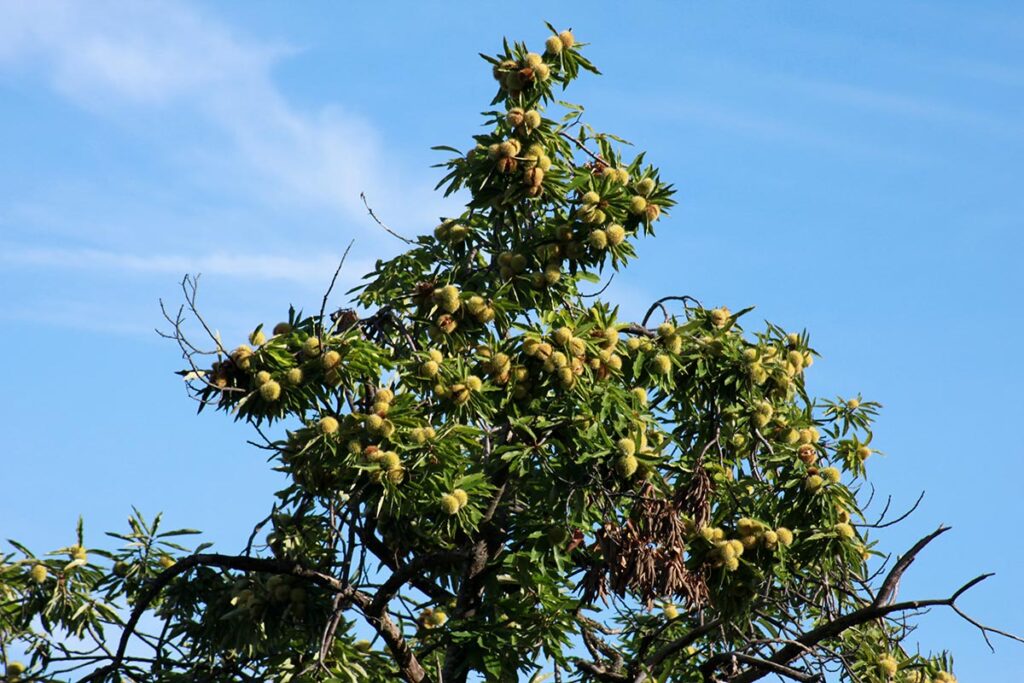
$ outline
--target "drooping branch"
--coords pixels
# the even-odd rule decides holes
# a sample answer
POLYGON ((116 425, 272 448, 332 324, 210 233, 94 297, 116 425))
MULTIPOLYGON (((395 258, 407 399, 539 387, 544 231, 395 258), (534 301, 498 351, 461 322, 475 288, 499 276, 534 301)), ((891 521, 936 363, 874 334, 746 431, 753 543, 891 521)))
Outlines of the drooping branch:
POLYGON ((243 556, 236 556, 208 553, 188 555, 180 559, 172 566, 159 573, 139 595, 122 632, 113 660, 108 665, 98 669, 82 679, 81 683, 100 681, 106 676, 117 671, 123 662, 128 645, 137 628, 139 620, 152 603, 167 586, 177 577, 196 567, 204 566, 243 571, 252 571, 295 576, 306 579, 331 590, 341 593, 347 590, 336 578, 318 571, 309 569, 293 562, 243 556))
POLYGON ((118 671, 125 660, 127 648, 142 616, 157 596, 177 577, 199 566, 291 576, 304 579, 336 593, 343 600, 355 604, 388 646, 405 679, 411 683, 424 683, 426 675, 397 625, 388 617, 386 610, 388 599, 376 604, 373 597, 346 584, 331 575, 305 567, 293 561, 207 553, 199 553, 183 557, 157 575, 138 597, 123 630, 112 661, 81 679, 80 683, 97 682, 118 671))
POLYGON ((688 295, 676 295, 672 296, 666 296, 659 299, 651 305, 642 320, 641 324, 646 327, 655 310, 661 308, 667 318, 669 317, 664 305, 665 302, 672 301, 676 301, 683 302, 684 306, 692 302, 698 308, 702 307, 698 300, 688 295))

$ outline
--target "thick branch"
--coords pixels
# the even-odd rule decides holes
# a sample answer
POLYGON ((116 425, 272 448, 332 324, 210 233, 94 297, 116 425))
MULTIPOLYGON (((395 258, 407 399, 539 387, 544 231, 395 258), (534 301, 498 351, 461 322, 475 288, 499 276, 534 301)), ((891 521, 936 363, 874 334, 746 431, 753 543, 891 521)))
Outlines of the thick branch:
MULTIPOLYGON (((381 540, 374 535, 372 528, 364 528, 359 534, 365 548, 370 551, 377 560, 394 572, 400 572, 405 565, 400 562, 381 540)), ((410 572, 408 581, 412 586, 437 602, 446 601, 454 597, 451 593, 442 587, 427 581, 421 576, 410 572)))
POLYGON ((435 553, 418 557, 394 571, 376 592, 369 609, 376 613, 383 612, 386 608, 387 604, 402 587, 423 571, 432 567, 449 565, 454 564, 466 558, 468 553, 461 551, 448 551, 435 553))
POLYGON ((386 603, 379 607, 374 606, 372 597, 356 590, 353 595, 353 600, 360 608, 366 618, 382 638, 394 657, 406 681, 410 683, 424 683, 427 679, 426 673, 405 639, 400 628, 391 620, 386 611, 386 603))
POLYGON ((579 670, 589 674, 598 680, 610 683, 620 683, 628 680, 628 677, 624 674, 608 670, 603 666, 599 664, 582 660, 577 660, 576 665, 579 670))
MULTIPOLYGON (((655 670, 667 659, 695 642, 708 633, 716 629, 723 623, 721 619, 715 619, 690 631, 685 635, 665 645, 655 652, 645 663, 650 670, 655 670)), ((645 679, 644 674, 638 674, 635 680, 640 683, 645 679)))
POLYGON ((916 558, 917 554, 933 540, 950 529, 950 527, 941 526, 935 531, 921 539, 906 553, 897 561, 884 580, 873 603, 874 606, 881 606, 894 599, 901 577, 916 558))

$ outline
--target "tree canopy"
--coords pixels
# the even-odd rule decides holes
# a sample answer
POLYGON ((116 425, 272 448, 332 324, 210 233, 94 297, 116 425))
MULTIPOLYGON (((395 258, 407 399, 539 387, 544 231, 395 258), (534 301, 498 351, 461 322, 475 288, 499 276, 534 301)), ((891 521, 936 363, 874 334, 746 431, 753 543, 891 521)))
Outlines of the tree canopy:
POLYGON ((955 600, 985 574, 940 598, 906 601, 896 595, 900 580, 918 552, 947 529, 941 527, 886 565, 871 530, 900 520, 869 515, 865 486, 879 404, 856 395, 829 400, 810 396, 804 383, 817 355, 806 332, 750 323, 750 311, 708 306, 683 294, 660 298, 639 321, 624 319, 600 288, 610 275, 634 261, 637 241, 652 237, 674 205, 674 187, 623 139, 587 126, 583 107, 561 100, 561 92, 583 73, 597 74, 573 33, 550 27, 551 33, 537 52, 516 41, 485 57, 498 90, 467 150, 446 146, 440 189, 461 207, 427 235, 405 240, 407 251, 375 265, 345 308, 330 311, 330 289, 312 315, 293 309, 274 327, 256 326, 245 345, 226 345, 198 309, 196 277, 185 278, 183 307, 164 311, 187 365, 181 373, 200 410, 212 408, 253 427, 257 446, 283 478, 283 487, 233 555, 187 544, 192 530, 172 530, 136 511, 111 548, 96 547, 81 531, 70 545, 41 556, 15 541, 0 563, 0 652, 8 680, 166 681, 394 681, 456 683, 468 680, 750 682, 765 678, 916 683, 955 682, 948 653, 920 654, 909 640, 914 617, 929 606, 951 607, 988 635, 999 632, 960 612, 955 600))

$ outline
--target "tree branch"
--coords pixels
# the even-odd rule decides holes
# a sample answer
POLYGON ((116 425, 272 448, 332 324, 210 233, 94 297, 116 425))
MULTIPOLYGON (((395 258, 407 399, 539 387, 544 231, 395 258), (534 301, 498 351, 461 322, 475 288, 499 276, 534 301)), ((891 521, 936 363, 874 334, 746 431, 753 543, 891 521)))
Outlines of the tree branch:
POLYGON ((559 130, 558 135, 573 143, 582 151, 601 166, 608 166, 608 162, 588 149, 582 141, 563 130, 559 130))
POLYGON ((941 525, 938 529, 920 540, 896 562, 884 580, 872 604, 877 607, 885 604, 894 599, 901 577, 913 562, 917 554, 933 540, 951 528, 941 525))
POLYGON ((469 555, 464 551, 445 551, 417 557, 410 562, 399 567, 377 590, 369 609, 376 613, 384 611, 388 603, 402 586, 409 582, 415 576, 426 569, 440 565, 450 565, 465 559, 469 555))
POLYGON ((326 307, 329 297, 332 292, 338 277, 343 267, 351 248, 355 241, 351 240, 345 250, 333 275, 328 287, 323 296, 318 318, 318 322, 321 335, 327 331, 324 325, 324 318, 326 307))
POLYGON ((726 654, 727 657, 754 667, 763 669, 767 672, 774 673, 787 678, 805 683, 812 683, 824 680, 820 674, 809 674, 793 668, 767 660, 742 653, 735 652, 726 654))
POLYGON ((579 670, 583 672, 588 673, 598 680, 613 683, 620 683, 629 680, 625 674, 610 671, 600 664, 583 660, 576 660, 576 665, 579 670))
MULTIPOLYGON (((692 630, 682 637, 667 644, 655 652, 645 663, 649 669, 654 670, 666 660, 698 640, 705 635, 718 628, 723 623, 723 619, 714 619, 692 630)), ((642 674, 637 674, 635 679, 636 683, 641 683, 646 677, 642 674)))
POLYGON ((353 600, 360 608, 366 618, 382 638, 394 657, 407 683, 424 683, 427 679, 426 673, 402 634, 401 629, 391 620, 386 611, 386 603, 380 607, 376 607, 372 598, 366 594, 359 591, 353 591, 353 600))
POLYGON ((417 244, 414 241, 404 237, 393 230, 386 225, 378 218, 373 210, 369 205, 364 193, 360 191, 360 197, 370 216, 378 225, 380 227, 393 236, 407 244, 417 244))
MULTIPOLYGON (((984 574, 973 579, 962 586, 949 598, 908 601, 883 605, 872 604, 837 618, 799 636, 792 642, 779 649, 775 654, 765 660, 770 663, 786 665, 820 642, 836 636, 848 629, 886 616, 893 613, 917 610, 934 606, 954 607, 955 601, 966 591, 992 575, 984 574)), ((770 672, 763 668, 757 669, 748 669, 731 679, 732 683, 750 683, 766 676, 770 672)))

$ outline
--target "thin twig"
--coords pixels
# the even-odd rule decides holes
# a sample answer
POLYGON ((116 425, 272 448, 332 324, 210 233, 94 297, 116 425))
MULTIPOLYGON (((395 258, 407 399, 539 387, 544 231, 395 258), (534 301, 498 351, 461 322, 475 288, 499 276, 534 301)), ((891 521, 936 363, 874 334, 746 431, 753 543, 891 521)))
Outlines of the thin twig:
POLYGON ((603 166, 607 166, 608 162, 603 159, 598 155, 589 150, 582 141, 563 130, 558 132, 558 134, 565 139, 572 142, 582 151, 594 160, 594 161, 603 166))
POLYGON ((354 240, 351 240, 345 250, 333 275, 330 283, 323 297, 318 318, 321 334, 325 333, 324 320, 324 316, 328 299, 335 285, 350 250, 354 243, 354 240))
POLYGON ((894 519, 883 523, 882 521, 888 508, 888 503, 885 509, 876 522, 869 524, 863 524, 857 526, 880 529, 889 527, 899 523, 911 515, 918 508, 926 493, 922 491, 913 505, 905 513, 894 519))
POLYGON ((370 216, 380 227, 393 236, 407 244, 415 244, 416 242, 405 237, 396 232, 383 223, 377 216, 373 210, 369 205, 364 192, 360 192, 360 197, 370 216))

